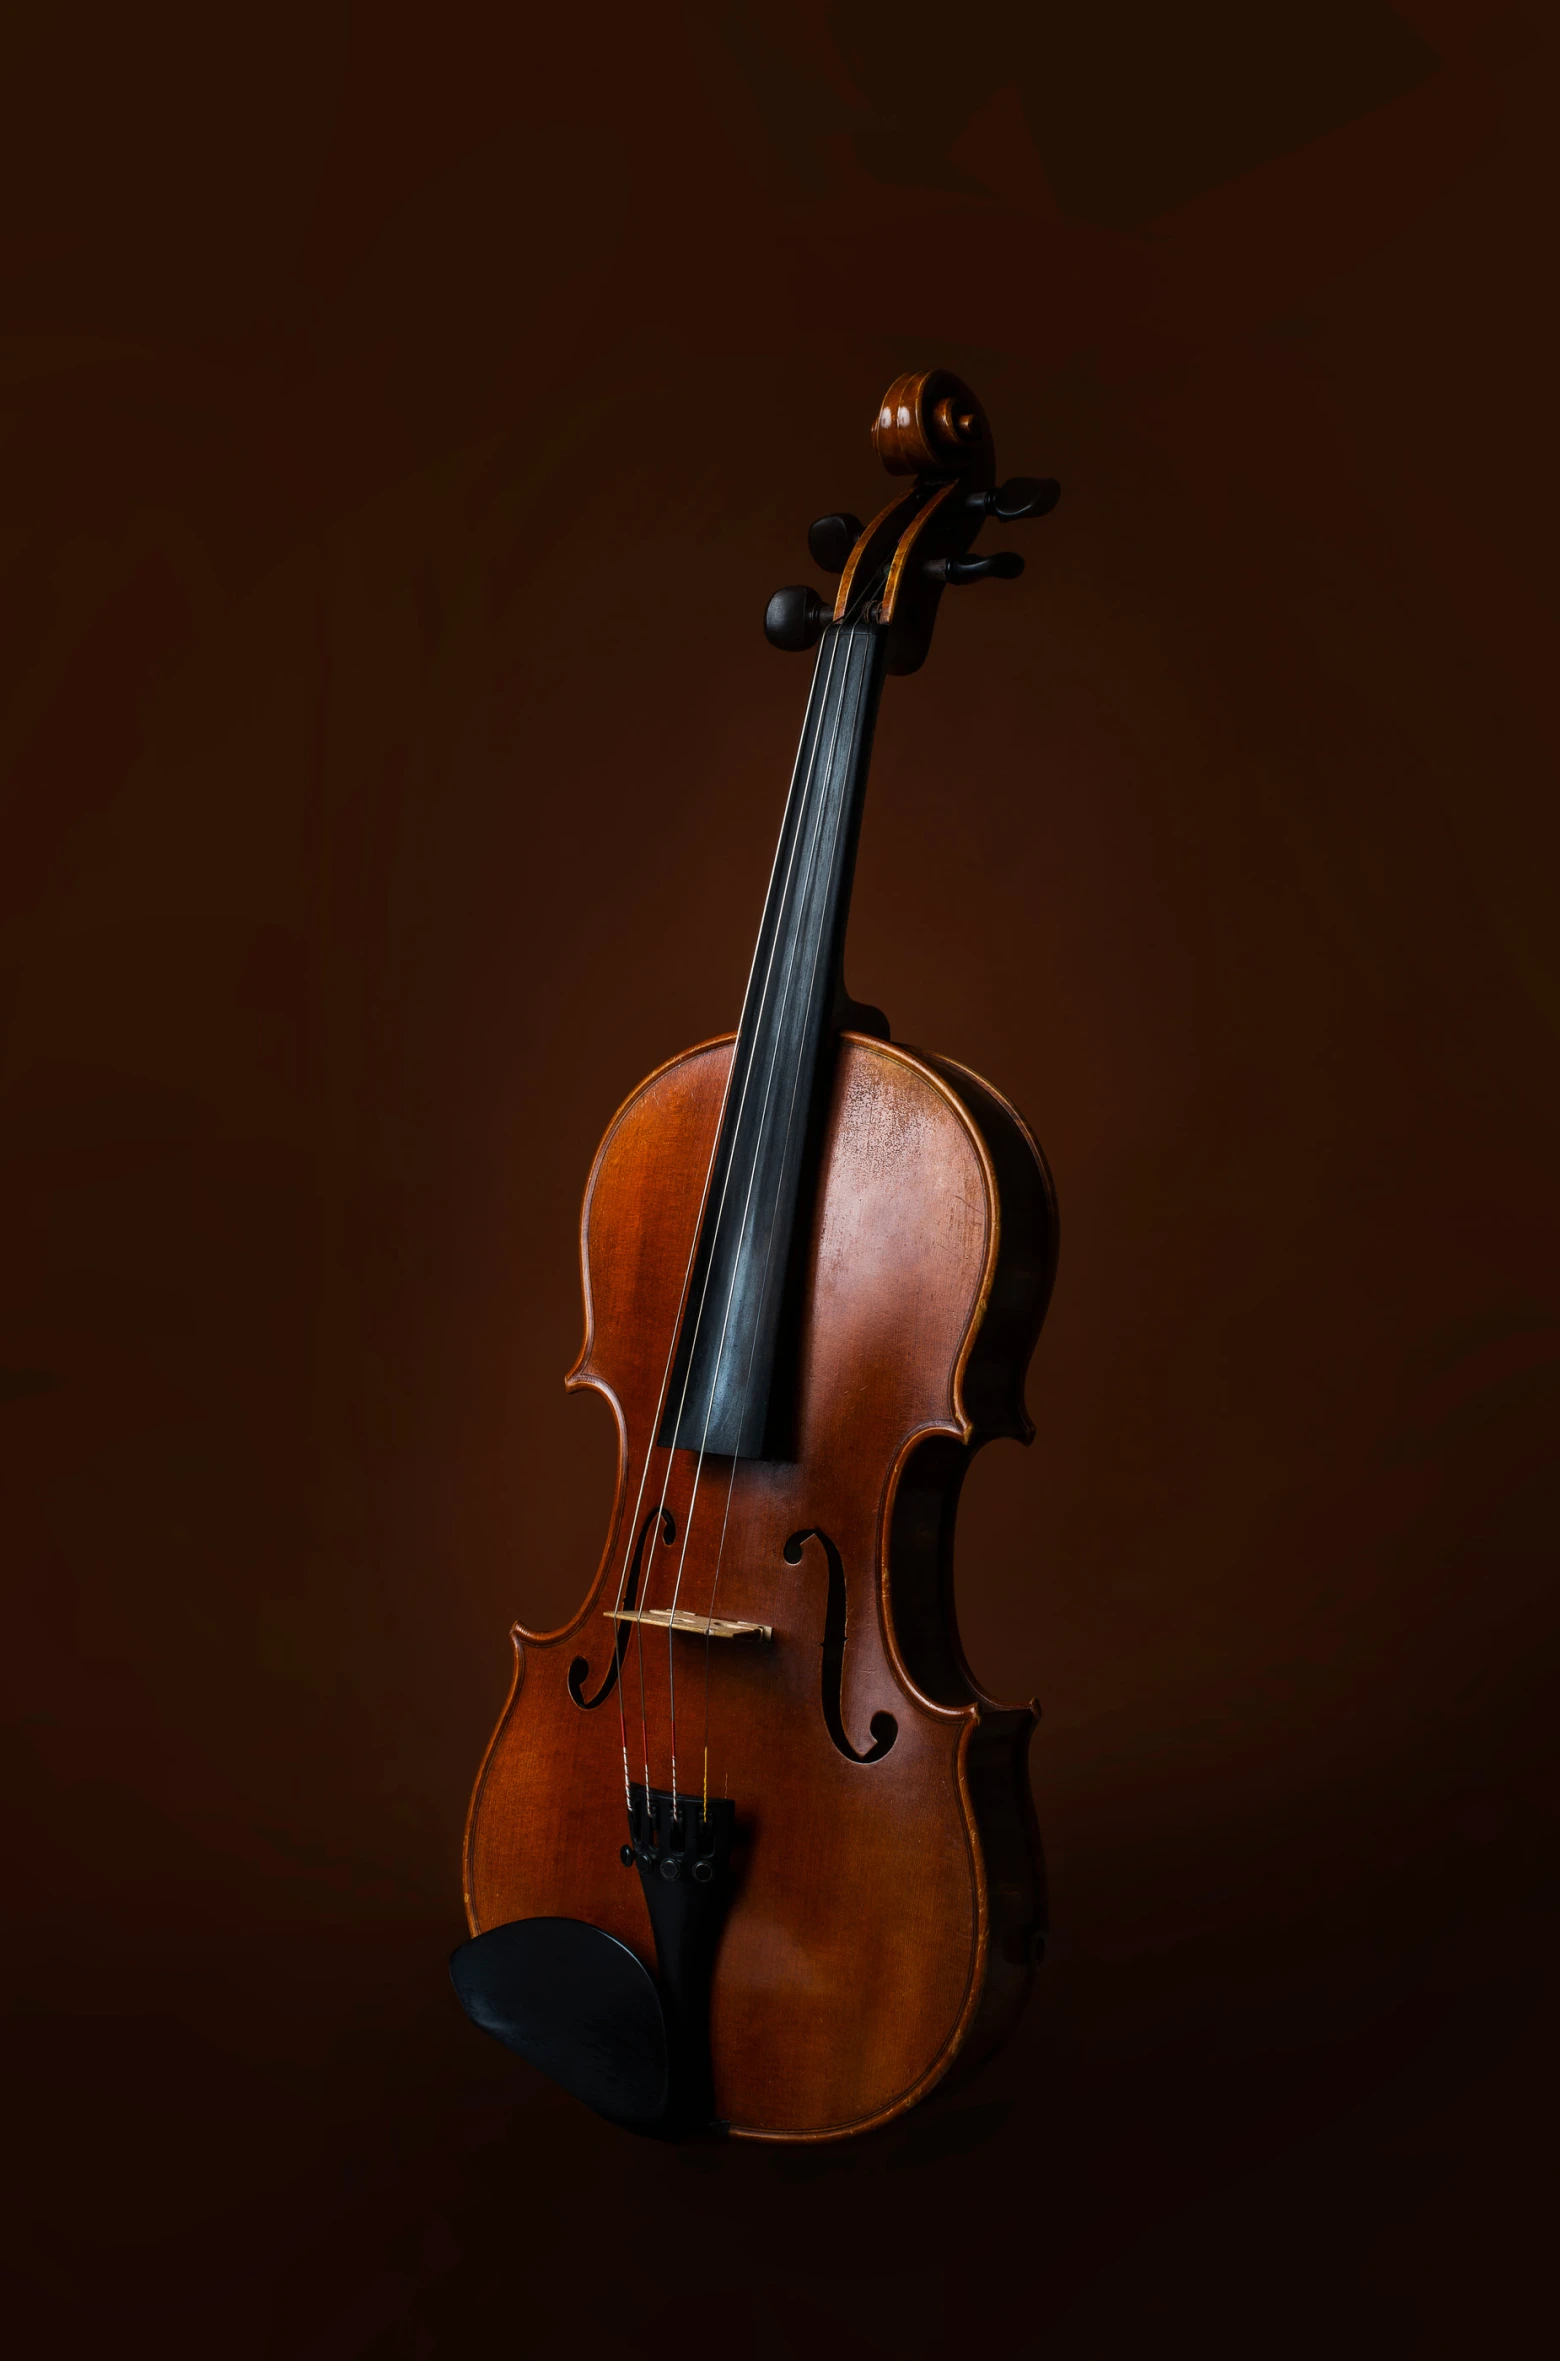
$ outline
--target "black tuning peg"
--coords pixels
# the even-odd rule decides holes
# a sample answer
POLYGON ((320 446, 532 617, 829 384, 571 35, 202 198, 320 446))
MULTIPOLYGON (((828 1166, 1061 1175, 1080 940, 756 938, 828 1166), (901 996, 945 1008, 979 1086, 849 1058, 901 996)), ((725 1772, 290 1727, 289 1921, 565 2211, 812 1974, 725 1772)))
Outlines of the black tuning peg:
POLYGON ((956 586, 989 578, 1013 579, 1024 571, 1024 559, 1018 552, 1002 551, 982 556, 954 556, 928 561, 925 571, 932 580, 956 586))
POLYGON ((973 496, 972 505, 981 514, 994 517, 1003 522, 1015 522, 1048 514, 1058 504, 1061 488, 1057 480, 1016 477, 996 487, 973 496))
POLYGON ((799 652, 815 646, 832 614, 832 608, 824 603, 815 591, 806 586, 790 586, 778 590, 769 601, 764 618, 765 635, 772 645, 788 651, 799 652))
POLYGON ((815 520, 808 530, 808 548, 814 563, 827 573, 837 575, 843 572, 852 550, 862 531, 861 521, 849 512, 828 515, 815 520))

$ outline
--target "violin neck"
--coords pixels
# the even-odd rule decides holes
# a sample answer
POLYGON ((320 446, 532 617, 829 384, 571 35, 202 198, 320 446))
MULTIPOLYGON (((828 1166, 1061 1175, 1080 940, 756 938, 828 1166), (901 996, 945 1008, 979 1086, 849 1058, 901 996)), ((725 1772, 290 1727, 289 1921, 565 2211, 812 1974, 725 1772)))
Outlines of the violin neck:
POLYGON ((748 1457, 775 1456, 771 1400, 797 1215, 815 1168, 819 1121, 830 1083, 834 1037, 850 1022, 886 1031, 881 1017, 850 1002, 843 982, 843 947, 872 736, 884 670, 885 634, 863 623, 828 627, 820 644, 804 726, 749 979, 659 1440, 698 1452, 748 1457))

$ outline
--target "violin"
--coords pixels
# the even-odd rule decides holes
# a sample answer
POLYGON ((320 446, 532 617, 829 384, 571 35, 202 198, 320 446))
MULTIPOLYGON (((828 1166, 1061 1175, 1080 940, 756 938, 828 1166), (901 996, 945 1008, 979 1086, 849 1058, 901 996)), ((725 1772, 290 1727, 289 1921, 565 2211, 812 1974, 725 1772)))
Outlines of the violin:
POLYGON ((902 375, 885 394, 871 432, 894 495, 870 523, 832 513, 809 531, 814 563, 840 578, 832 605, 807 586, 777 591, 764 620, 776 647, 816 652, 796 759, 738 1027, 660 1065, 613 1115, 587 1178, 581 1225, 585 1342, 566 1383, 604 1396, 618 1427, 618 1479, 601 1562, 575 1616, 550 1633, 514 1626, 514 1683, 477 1777, 464 1836, 464 1892, 471 1935, 451 1961, 457 1996, 476 2022, 615 2124, 658 2137, 818 2142, 870 2132, 975 2068, 1009 2035, 1029 1996, 1045 1933, 1044 1873, 1026 1764, 1038 1708, 995 1702, 970 1672, 955 1623, 951 1548, 961 1484, 975 1452, 993 1437, 1031 1438, 1022 1389, 1056 1268, 1056 1203, 1045 1160, 1021 1117, 993 1087, 953 1060, 893 1043, 885 1017, 846 992, 842 953, 875 716, 885 679, 922 665, 945 590, 1022 572, 1017 552, 973 553, 982 526, 1045 515, 1059 495, 1051 479, 997 480, 990 425, 969 386, 938 369, 902 375))

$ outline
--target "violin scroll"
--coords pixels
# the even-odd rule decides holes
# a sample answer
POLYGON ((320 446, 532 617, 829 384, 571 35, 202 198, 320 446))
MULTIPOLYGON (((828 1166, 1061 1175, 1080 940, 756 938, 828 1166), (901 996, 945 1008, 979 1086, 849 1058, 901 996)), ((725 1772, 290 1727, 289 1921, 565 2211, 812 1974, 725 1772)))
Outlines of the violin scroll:
POLYGON ((863 529, 856 517, 840 512, 817 519, 808 532, 809 551, 821 570, 842 577, 831 614, 814 590, 794 585, 777 592, 766 610, 764 630, 772 645, 797 652, 815 646, 827 624, 868 624, 886 632, 886 669, 903 674, 919 668, 928 650, 942 590, 986 579, 1013 579, 1023 572, 1024 559, 1011 550, 973 557, 971 547, 988 517, 1008 524, 1047 515, 1060 499, 1060 485, 1052 478, 1018 477, 997 483, 993 437, 983 407, 969 386, 946 369, 904 373, 886 391, 871 428, 874 445, 888 473, 915 479, 863 529))
POLYGON ((892 475, 952 475, 991 482, 994 472, 992 438, 983 408, 969 387, 946 369, 901 374, 884 395, 872 428, 873 443, 886 470, 892 475))

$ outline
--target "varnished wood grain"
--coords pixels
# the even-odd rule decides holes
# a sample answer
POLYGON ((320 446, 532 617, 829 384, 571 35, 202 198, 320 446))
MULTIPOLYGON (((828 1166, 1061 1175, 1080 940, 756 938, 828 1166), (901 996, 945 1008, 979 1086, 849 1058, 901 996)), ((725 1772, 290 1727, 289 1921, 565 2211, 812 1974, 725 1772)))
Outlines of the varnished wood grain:
POLYGON ((875 572, 889 564, 906 525, 914 518, 920 497, 913 492, 897 496, 872 518, 860 536, 842 574, 834 610, 834 621, 845 622, 860 590, 875 572))
MULTIPOLYGON (((951 1512, 970 1452, 991 1434, 1025 1432, 1021 1380, 1048 1291, 1055 1229, 1044 1164, 1012 1111, 972 1075, 854 1034, 839 1049, 801 1294, 795 1458, 705 1463, 678 1608, 773 1625, 770 1645, 708 1649, 711 1788, 735 1800, 742 1843, 738 1884, 716 1963, 711 2032, 718 2111, 739 2137, 836 2138, 886 2120, 1003 2036, 1027 1995, 1042 1888, 1025 1762, 1034 1709, 995 1706, 968 1673, 951 1619, 951 1512), (828 1564, 818 1539, 785 1562, 787 1539, 816 1529, 838 1548, 848 1593, 841 1708, 848 1743, 866 1753, 874 1714, 893 1714, 898 1737, 879 1761, 850 1761, 830 1739, 819 1700, 828 1564), (712 1589, 728 1479, 733 1487, 717 1591, 712 1589)), ((547 1912, 589 1919, 654 1961, 638 1877, 619 1863, 626 1814, 616 1699, 586 1712, 569 1695, 569 1664, 589 1658, 588 1696, 609 1667, 616 1596, 719 1114, 731 1044, 718 1041, 671 1061, 630 1097, 610 1127, 589 1177, 582 1227, 587 1337, 569 1384, 599 1390, 618 1420, 621 1471, 606 1551, 575 1617, 555 1633, 515 1631, 516 1683, 480 1773, 467 1828, 465 1891, 472 1931, 547 1912)), ((640 1778, 639 1667, 642 1646, 650 1776, 664 1786, 672 1762, 667 1657, 676 1661, 678 1785, 696 1796, 701 1774, 706 1648, 694 1638, 638 1626, 624 1666, 631 1772, 640 1778)), ((640 1605, 666 1609, 689 1508, 694 1455, 676 1452, 666 1493, 679 1541, 652 1553, 640 1605)), ((655 1448, 638 1524, 659 1499, 667 1454, 655 1448)))

